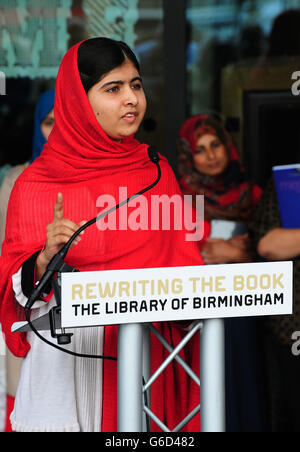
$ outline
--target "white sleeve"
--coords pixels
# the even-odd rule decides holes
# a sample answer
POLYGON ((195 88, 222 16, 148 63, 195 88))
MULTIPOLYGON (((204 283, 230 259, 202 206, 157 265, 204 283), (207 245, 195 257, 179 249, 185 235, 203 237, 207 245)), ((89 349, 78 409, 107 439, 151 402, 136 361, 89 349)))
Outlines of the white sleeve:
MULTIPOLYGON (((13 275, 12 278, 13 288, 15 296, 16 299, 21 306, 25 307, 26 303, 27 303, 28 299, 25 295, 22 290, 21 280, 22 270, 22 266, 21 266, 18 272, 13 275)), ((36 301, 34 305, 34 308, 41 308, 41 307, 45 306, 45 302, 41 300, 40 301, 36 301)))

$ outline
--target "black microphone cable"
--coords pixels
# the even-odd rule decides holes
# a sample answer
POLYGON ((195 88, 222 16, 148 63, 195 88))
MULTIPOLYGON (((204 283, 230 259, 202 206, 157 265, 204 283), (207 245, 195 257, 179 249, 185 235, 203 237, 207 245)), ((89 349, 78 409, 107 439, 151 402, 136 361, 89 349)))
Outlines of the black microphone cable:
POLYGON ((113 207, 91 220, 78 229, 58 253, 53 257, 48 265, 45 273, 37 285, 32 292, 25 307, 25 314, 26 320, 30 328, 35 334, 41 340, 50 346, 55 348, 60 351, 76 357, 85 358, 102 359, 117 360, 117 358, 108 356, 98 355, 93 355, 78 353, 64 348, 51 342, 41 335, 32 323, 30 317, 30 310, 52 277, 58 270, 63 263, 63 260, 66 256, 72 243, 81 232, 98 221, 144 193, 156 186, 161 178, 161 169, 159 163, 160 158, 154 146, 150 146, 148 149, 148 155, 150 160, 156 165, 158 173, 156 180, 150 185, 113 207))

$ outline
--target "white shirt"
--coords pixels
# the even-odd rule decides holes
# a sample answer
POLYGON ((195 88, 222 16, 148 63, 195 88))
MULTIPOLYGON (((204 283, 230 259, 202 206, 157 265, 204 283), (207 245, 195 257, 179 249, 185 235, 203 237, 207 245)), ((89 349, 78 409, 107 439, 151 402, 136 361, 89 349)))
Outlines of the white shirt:
MULTIPOLYGON (((27 339, 32 347, 23 361, 20 380, 16 396, 14 409, 10 417, 13 430, 20 432, 100 432, 102 420, 102 401, 103 359, 78 358, 59 351, 40 340, 33 332, 28 332, 27 339)), ((103 355, 104 327, 95 328, 84 328, 66 331, 73 332, 72 343, 65 347, 75 352, 93 355, 103 355)), ((17 301, 24 307, 28 299, 22 292, 21 281, 21 268, 13 277, 13 287, 17 301)), ((39 317, 49 312, 51 308, 55 306, 54 296, 48 304, 42 301, 36 302, 32 311, 31 320, 39 317)), ((50 331, 39 331, 46 339, 57 344, 56 340, 51 337, 50 331)))

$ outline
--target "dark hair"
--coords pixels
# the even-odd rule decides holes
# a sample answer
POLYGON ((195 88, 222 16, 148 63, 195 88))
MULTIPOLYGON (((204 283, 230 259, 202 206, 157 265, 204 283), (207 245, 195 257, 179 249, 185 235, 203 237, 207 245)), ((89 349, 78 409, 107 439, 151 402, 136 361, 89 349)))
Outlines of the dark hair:
POLYGON ((89 39, 81 43, 78 49, 77 62, 79 72, 83 86, 86 92, 87 93, 93 85, 94 85, 106 74, 117 67, 121 66, 127 58, 131 61, 140 73, 140 66, 135 55, 126 43, 103 37, 89 39))
POLYGON ((267 54, 268 57, 281 57, 300 56, 300 12, 297 8, 297 10, 287 10, 285 11, 275 18, 272 29, 269 39, 269 46, 267 54))
POLYGON ((226 146, 228 146, 228 141, 229 143, 230 139, 229 135, 226 130, 221 123, 220 120, 212 116, 206 116, 202 118, 198 120, 195 125, 194 130, 196 132, 198 128, 203 127, 211 130, 213 134, 216 134, 220 141, 226 146))

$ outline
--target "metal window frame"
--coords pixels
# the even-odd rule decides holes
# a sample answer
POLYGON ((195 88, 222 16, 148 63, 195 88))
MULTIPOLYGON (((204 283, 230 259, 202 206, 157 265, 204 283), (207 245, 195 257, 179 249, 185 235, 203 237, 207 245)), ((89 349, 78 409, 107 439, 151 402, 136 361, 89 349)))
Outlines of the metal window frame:
POLYGON ((164 124, 165 122, 164 154, 167 158, 175 174, 177 175, 177 158, 178 150, 177 139, 180 128, 186 118, 187 101, 186 88, 187 79, 186 68, 186 35, 187 31, 186 24, 186 16, 187 0, 163 0, 164 20, 164 92, 165 96, 164 101, 164 124))

